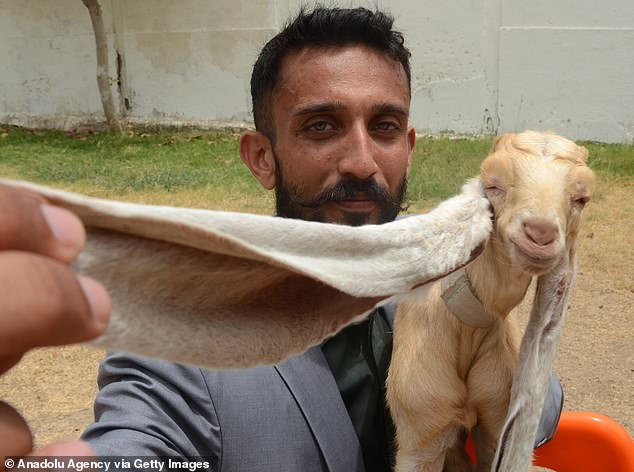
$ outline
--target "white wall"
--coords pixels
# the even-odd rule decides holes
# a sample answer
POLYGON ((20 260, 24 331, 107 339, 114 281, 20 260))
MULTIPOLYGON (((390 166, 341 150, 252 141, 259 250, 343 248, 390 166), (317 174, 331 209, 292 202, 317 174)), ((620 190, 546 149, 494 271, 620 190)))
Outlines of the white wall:
MULTIPOLYGON (((517 131, 528 128, 552 129, 575 139, 633 143, 634 137, 634 3, 630 0, 453 0, 447 3, 430 0, 381 0, 377 5, 392 12, 412 51, 413 92, 411 121, 421 133, 449 132, 471 134, 517 131)), ((101 0, 109 35, 113 90, 118 98, 121 112, 134 122, 218 124, 250 122, 249 74, 258 50, 304 2, 297 0, 271 0, 254 2, 247 0, 101 0), (122 80, 120 89, 114 83, 117 76, 122 80), (121 66, 117 74, 117 51, 121 66)), ((88 13, 80 0, 0 0, 0 122, 32 126, 68 127, 93 119, 101 120, 102 113, 96 84, 94 42, 88 13)), ((375 6, 375 1, 340 1, 326 4, 375 6)))

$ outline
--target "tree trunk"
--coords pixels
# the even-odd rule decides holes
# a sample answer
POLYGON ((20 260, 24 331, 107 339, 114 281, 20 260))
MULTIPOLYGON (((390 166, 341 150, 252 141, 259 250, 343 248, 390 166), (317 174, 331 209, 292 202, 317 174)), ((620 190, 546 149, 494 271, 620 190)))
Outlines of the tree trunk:
POLYGON ((111 91, 108 75, 109 68, 108 61, 108 49, 101 7, 98 0, 81 0, 89 11, 94 33, 96 45, 97 65, 97 82, 107 124, 111 130, 121 133, 122 129, 117 116, 111 91))

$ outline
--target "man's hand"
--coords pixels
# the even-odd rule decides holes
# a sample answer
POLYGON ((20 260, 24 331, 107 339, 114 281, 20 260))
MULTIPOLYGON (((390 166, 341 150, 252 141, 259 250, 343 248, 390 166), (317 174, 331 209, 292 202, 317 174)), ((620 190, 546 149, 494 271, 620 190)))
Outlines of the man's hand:
MULTIPOLYGON (((82 249, 85 239, 85 232, 79 219, 68 211, 49 205, 41 198, 27 192, 0 185, 0 374, 4 373, 19 361, 23 354, 33 347, 60 345, 90 340, 101 334, 107 326, 111 305, 109 296, 103 287, 92 279, 75 275, 68 267, 82 249)), ((7 404, 0 402, 0 457, 26 455, 33 447, 31 434, 25 422, 17 412, 7 404)), ((86 444, 76 442, 49 446, 37 453, 76 453, 86 455, 90 450, 86 444)))

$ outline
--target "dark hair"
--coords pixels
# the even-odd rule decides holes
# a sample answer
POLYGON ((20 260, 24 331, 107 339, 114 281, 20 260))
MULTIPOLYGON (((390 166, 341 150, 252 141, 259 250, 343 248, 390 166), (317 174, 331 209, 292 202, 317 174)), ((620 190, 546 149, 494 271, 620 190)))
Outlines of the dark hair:
POLYGON ((403 66, 410 89, 411 76, 409 62, 410 52, 404 45, 404 38, 400 32, 392 30, 393 17, 380 11, 371 11, 362 7, 350 9, 318 7, 308 12, 303 8, 292 22, 287 24, 284 29, 269 41, 263 48, 254 65, 251 78, 251 92, 253 107, 253 115, 256 129, 274 140, 274 129, 272 123, 272 99, 277 87, 283 60, 290 54, 298 52, 307 47, 338 47, 356 44, 368 46, 381 52, 391 59, 398 62, 403 66))

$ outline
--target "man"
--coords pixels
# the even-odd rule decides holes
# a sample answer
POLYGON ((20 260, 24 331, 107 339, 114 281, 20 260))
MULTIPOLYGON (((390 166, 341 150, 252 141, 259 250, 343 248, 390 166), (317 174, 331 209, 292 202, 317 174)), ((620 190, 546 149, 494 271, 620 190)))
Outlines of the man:
MULTIPOLYGON (((349 327, 322 345, 277 366, 239 371, 215 372, 116 353, 109 354, 99 370, 100 391, 95 404, 96 421, 83 435, 98 454, 106 456, 177 456, 205 457, 213 471, 334 471, 391 470, 393 428, 384 403, 384 382, 391 349, 391 312, 381 309, 372 313, 365 322, 349 327)), ((275 190, 278 216, 353 225, 393 221, 402 205, 416 134, 408 125, 410 94, 409 53, 400 34, 392 29, 392 19, 382 13, 359 9, 344 10, 318 8, 312 12, 303 12, 265 46, 254 67, 252 78, 253 113, 257 130, 244 133, 240 143, 240 157, 263 187, 275 190)))
MULTIPOLYGON (((100 368, 100 392, 95 403, 96 421, 83 435, 99 455, 174 455, 210 458, 212 471, 319 471, 390 470, 392 427, 383 399, 383 388, 391 346, 390 321, 385 310, 377 310, 363 323, 351 327, 328 342, 277 366, 232 372, 213 372, 115 353, 109 355, 100 368)), ((392 19, 382 13, 361 9, 344 10, 319 8, 311 12, 303 12, 265 46, 254 66, 251 83, 256 130, 243 133, 240 144, 240 157, 263 187, 276 190, 277 216, 351 225, 376 224, 393 220, 399 212, 405 193, 407 175, 415 144, 415 131, 408 126, 410 95, 409 53, 400 34, 392 30, 392 19)))

